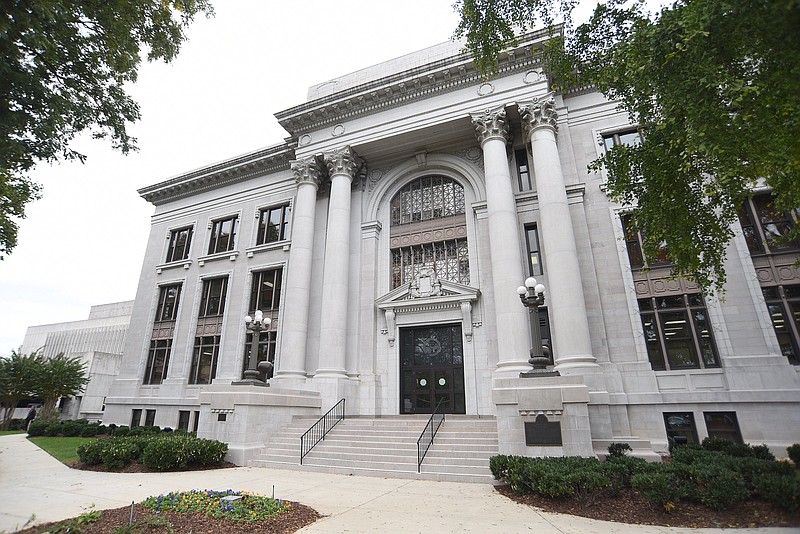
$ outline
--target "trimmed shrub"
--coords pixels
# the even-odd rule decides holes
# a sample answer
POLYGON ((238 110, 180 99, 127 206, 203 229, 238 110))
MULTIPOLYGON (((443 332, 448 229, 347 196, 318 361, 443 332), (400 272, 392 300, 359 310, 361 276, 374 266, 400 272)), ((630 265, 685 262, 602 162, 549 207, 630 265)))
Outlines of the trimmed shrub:
POLYGON ((609 458, 617 458, 626 456, 632 449, 630 445, 626 443, 619 443, 615 442, 608 445, 608 450, 609 458))
POLYGON ((99 425, 85 425, 81 431, 80 436, 85 437, 94 437, 98 435, 99 431, 99 425))
POLYGON ((755 458, 765 460, 772 461, 776 460, 774 455, 766 444, 751 446, 752 453, 755 458))
POLYGON ((34 419, 30 424, 28 428, 28 436, 33 437, 45 436, 48 428, 50 426, 47 422, 34 419))
POLYGON ((68 420, 62 422, 59 429, 60 434, 66 437, 73 437, 80 436, 84 428, 88 427, 88 423, 84 420, 68 420))
POLYGON ((109 440, 95 440, 80 445, 77 449, 77 453, 81 462, 90 465, 96 465, 102 463, 102 452, 105 445, 104 442, 109 440))
POLYGON ((141 457, 142 463, 147 466, 158 470, 185 469, 192 465, 217 465, 221 464, 227 451, 227 445, 219 441, 202 439, 186 436, 175 435, 151 440, 144 449, 141 457))
POLYGON ((25 419, 14 419, 12 418, 9 425, 9 430, 13 431, 18 430, 24 430, 25 426, 25 419))
POLYGON ((131 431, 130 427, 129 427, 125 425, 121 425, 113 429, 112 437, 113 436, 118 437, 122 437, 127 436, 130 432, 131 431))
POLYGON ((712 509, 720 511, 729 508, 733 503, 747 499, 751 495, 742 476, 738 473, 722 465, 716 465, 709 463, 699 463, 691 467, 689 472, 691 485, 689 497, 712 509))
POLYGON ((135 458, 136 449, 134 445, 124 440, 113 440, 114 442, 109 444, 112 440, 104 440, 106 442, 101 452, 102 464, 109 469, 121 469, 135 458))
POLYGON ((793 473, 786 475, 782 475, 770 473, 760 475, 755 481, 756 490, 758 495, 765 500, 772 503, 781 508, 793 512, 800 510, 800 479, 793 473))
POLYGON ((639 491, 644 498, 658 505, 667 512, 678 502, 689 495, 690 489, 684 478, 679 473, 676 469, 665 466, 657 471, 635 474, 631 480, 631 487, 639 491))
POLYGON ((796 443, 786 448, 789 459, 794 463, 795 468, 800 469, 800 444, 796 443))

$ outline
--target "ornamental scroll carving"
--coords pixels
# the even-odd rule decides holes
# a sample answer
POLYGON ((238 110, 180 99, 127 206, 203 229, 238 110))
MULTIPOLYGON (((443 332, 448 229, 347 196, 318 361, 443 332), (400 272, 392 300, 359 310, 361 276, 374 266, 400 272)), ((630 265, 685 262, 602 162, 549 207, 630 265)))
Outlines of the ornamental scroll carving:
POLYGON ((313 185, 318 188, 321 182, 322 176, 322 170, 313 156, 299 160, 291 161, 291 168, 294 173, 296 183, 299 185, 305 183, 313 185))
POLYGON ((553 92, 538 98, 534 98, 531 102, 518 104, 524 131, 527 138, 529 138, 532 131, 541 127, 548 127, 557 132, 557 124, 558 114, 555 108, 556 103, 553 92))
POLYGON ((335 175, 343 174, 348 176, 352 179, 354 178, 364 162, 352 149, 349 145, 324 154, 324 159, 328 169, 328 174, 332 177, 335 175))
POLYGON ((482 145, 489 139, 497 138, 501 139, 506 143, 509 138, 509 128, 504 107, 494 110, 488 109, 481 113, 477 114, 471 114, 471 118, 476 130, 478 139, 482 145))

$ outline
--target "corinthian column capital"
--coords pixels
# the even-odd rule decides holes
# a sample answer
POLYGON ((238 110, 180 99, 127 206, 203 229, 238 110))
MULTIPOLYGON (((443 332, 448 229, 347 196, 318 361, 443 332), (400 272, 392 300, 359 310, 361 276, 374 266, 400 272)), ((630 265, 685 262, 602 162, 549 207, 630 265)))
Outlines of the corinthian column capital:
POLYGON ((328 172, 331 177, 335 175, 346 175, 352 180, 364 161, 352 149, 349 145, 342 148, 329 152, 324 153, 324 161, 327 166, 328 172))
POLYGON ((322 172, 315 158, 313 156, 291 162, 291 168, 294 173, 295 180, 298 185, 306 183, 318 188, 321 182, 322 172))
POLYGON ((555 99, 553 93, 549 93, 541 97, 538 97, 527 103, 523 102, 518 104, 522 123, 526 138, 530 139, 530 134, 536 129, 544 127, 549 128, 557 133, 557 122, 558 114, 555 108, 555 99))
POLYGON ((471 118, 476 130, 477 136, 482 146, 488 140, 493 138, 500 139, 507 143, 509 136, 509 127, 506 118, 506 113, 504 107, 493 110, 488 109, 481 113, 471 114, 471 118))

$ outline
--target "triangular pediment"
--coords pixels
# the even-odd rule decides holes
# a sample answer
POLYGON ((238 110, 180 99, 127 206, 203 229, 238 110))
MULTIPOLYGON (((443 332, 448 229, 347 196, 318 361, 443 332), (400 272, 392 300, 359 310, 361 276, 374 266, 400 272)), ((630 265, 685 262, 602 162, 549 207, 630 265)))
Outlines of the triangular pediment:
POLYGON ((423 287, 423 291, 416 287, 414 282, 404 284, 380 297, 375 301, 378 308, 383 310, 390 309, 419 307, 429 305, 436 305, 440 306, 450 304, 456 306, 463 302, 476 302, 480 296, 480 290, 466 285, 442 280, 436 281, 436 285, 441 286, 427 292, 428 287, 423 287))

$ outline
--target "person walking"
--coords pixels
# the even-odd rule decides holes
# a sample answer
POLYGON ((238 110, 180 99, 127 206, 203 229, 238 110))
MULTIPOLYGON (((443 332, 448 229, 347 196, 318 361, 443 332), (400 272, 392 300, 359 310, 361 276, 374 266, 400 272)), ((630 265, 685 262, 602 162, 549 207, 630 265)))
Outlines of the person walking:
POLYGON ((37 413, 35 406, 31 406, 31 408, 27 415, 25 419, 26 424, 25 425, 25 430, 27 431, 30 424, 35 418, 37 413))

